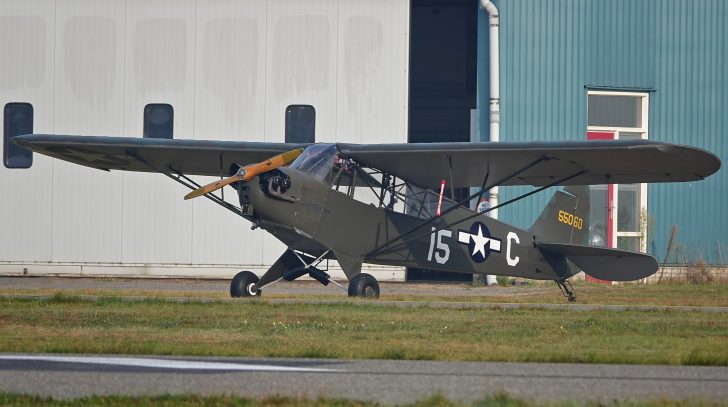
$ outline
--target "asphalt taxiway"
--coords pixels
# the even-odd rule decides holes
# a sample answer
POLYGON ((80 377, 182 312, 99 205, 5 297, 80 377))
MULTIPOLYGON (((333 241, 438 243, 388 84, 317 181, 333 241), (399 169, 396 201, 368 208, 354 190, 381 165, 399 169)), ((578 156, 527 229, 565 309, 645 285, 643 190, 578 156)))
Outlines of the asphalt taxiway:
POLYGON ((710 367, 509 363, 358 360, 210 358, 37 354, 30 355, 0 354, 0 392, 15 392, 63 398, 115 394, 134 395, 189 394, 211 395, 228 394, 257 398, 272 395, 315 398, 319 396, 373 401, 389 404, 410 402, 438 393, 454 401, 474 401, 494 392, 505 391, 513 397, 542 400, 595 400, 606 402, 613 400, 684 399, 728 400, 728 367, 710 367))

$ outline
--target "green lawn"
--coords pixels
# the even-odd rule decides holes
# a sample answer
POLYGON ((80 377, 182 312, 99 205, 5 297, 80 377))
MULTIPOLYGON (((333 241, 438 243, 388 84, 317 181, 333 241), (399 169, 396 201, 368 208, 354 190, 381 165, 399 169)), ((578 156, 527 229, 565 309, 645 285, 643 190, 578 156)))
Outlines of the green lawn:
MULTIPOLYGON (((0 405, 25 406, 70 407, 93 406, 104 406, 111 407, 132 405, 137 406, 175 406, 190 407, 213 406, 219 407, 226 406, 254 406, 277 407, 285 406, 302 407, 322 407, 326 406, 347 407, 368 407, 381 406, 376 403, 334 399, 294 399, 279 397, 271 397, 260 400, 241 398, 230 396, 199 396, 191 395, 147 397, 119 396, 95 396, 78 399, 60 400, 23 395, 0 393, 0 405)), ((505 394, 497 394, 485 398, 474 403, 456 403, 439 396, 434 396, 414 403, 402 405, 412 407, 524 407, 528 406, 563 407, 591 406, 596 407, 634 407, 639 406, 654 407, 726 406, 728 403, 694 400, 669 401, 665 400, 635 401, 614 401, 605 404, 594 402, 576 402, 572 401, 544 403, 513 398, 505 394)))
MULTIPOLYGON (((627 283, 613 286, 579 281, 574 283, 578 304, 655 305, 682 306, 707 306, 728 307, 728 284, 689 284, 685 283, 665 284, 651 284, 627 283)), ((503 294, 505 290, 499 287, 481 288, 462 287, 469 295, 433 295, 431 290, 426 293, 418 293, 414 289, 412 294, 393 294, 387 291, 391 284, 383 286, 381 300, 388 301, 438 301, 461 302, 506 303, 553 303, 562 304, 567 302, 553 282, 538 282, 531 286, 511 287, 503 294)), ((171 297, 229 299, 229 294, 225 288, 218 292, 134 290, 86 289, 72 289, 60 290, 56 288, 18 289, 0 287, 0 295, 50 295, 128 297, 142 296, 160 298, 171 297)), ((332 288, 329 294, 299 294, 295 293, 287 295, 265 292, 263 297, 269 299, 291 298, 304 299, 347 300, 346 294, 332 288)))
POLYGON ((404 308, 371 305, 366 303, 319 305, 274 305, 263 301, 177 302, 158 300, 131 300, 107 299, 96 301, 57 296, 47 300, 0 299, 0 352, 51 352, 178 355, 204 355, 451 360, 712 365, 728 366, 728 313, 681 312, 599 311, 580 312, 544 310, 434 309, 424 307, 404 308))

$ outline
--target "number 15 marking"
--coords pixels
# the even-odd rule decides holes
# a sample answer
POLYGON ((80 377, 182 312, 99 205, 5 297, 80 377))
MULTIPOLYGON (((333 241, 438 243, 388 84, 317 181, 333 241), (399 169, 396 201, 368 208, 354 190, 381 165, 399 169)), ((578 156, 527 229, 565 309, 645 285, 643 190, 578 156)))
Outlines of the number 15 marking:
POLYGON ((432 226, 432 232, 430 236, 430 242, 427 261, 432 261, 434 252, 435 261, 440 264, 445 264, 449 260, 450 250, 449 246, 443 241, 443 236, 450 238, 452 237, 452 232, 448 230, 443 229, 435 232, 436 228, 432 226), (435 251, 435 242, 436 244, 437 251, 435 251), (435 237, 437 234, 437 243, 435 237))

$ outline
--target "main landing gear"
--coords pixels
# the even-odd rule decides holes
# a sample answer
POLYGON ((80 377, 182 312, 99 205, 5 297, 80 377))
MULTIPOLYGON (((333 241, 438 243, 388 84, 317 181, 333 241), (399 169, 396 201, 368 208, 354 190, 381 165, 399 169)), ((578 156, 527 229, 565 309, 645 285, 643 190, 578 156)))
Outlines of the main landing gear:
POLYGON ((574 293, 573 288, 571 284, 568 280, 565 279, 560 281, 556 279, 556 282, 560 289, 562 293, 567 299, 570 303, 576 301, 576 297, 574 293))
POLYGON ((380 293, 379 285, 376 279, 368 273, 361 273, 350 280, 348 288, 348 297, 378 298, 380 293))
POLYGON ((378 281, 370 274, 360 273, 350 279, 348 289, 330 278, 329 274, 317 267, 329 252, 325 252, 316 258, 291 250, 287 250, 260 279, 250 271, 241 271, 231 280, 230 291, 231 297, 257 297, 261 295, 263 289, 283 280, 292 281, 306 274, 325 286, 331 283, 346 291, 349 297, 378 298, 380 291, 378 281))
POLYGON ((261 292, 258 288, 257 284, 259 279, 255 274, 249 271, 241 271, 235 275, 231 282, 230 289, 230 295, 235 298, 240 297, 253 297, 260 296, 261 292))

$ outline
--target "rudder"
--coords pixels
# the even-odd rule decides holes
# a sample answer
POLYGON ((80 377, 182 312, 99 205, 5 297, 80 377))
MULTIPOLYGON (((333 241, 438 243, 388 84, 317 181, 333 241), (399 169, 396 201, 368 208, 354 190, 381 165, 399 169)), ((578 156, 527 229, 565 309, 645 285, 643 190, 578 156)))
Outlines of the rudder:
POLYGON ((578 244, 585 244, 588 233, 589 199, 589 186, 568 186, 562 191, 557 191, 542 212, 530 230, 540 242, 548 242, 578 244))

